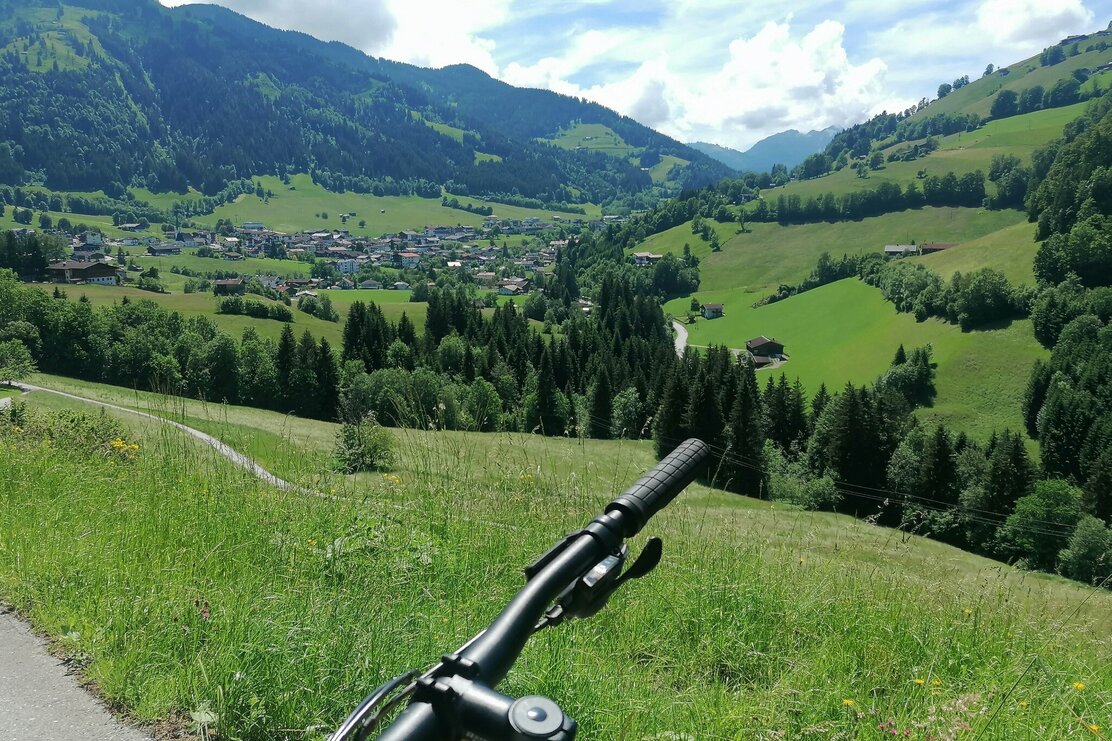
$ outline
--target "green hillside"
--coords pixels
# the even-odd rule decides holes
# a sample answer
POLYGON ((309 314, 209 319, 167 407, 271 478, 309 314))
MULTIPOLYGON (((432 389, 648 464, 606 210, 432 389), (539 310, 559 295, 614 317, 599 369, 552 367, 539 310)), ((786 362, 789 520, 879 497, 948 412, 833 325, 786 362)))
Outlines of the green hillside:
MULTIPOLYGON (((1071 77, 1074 71, 1084 69, 1093 70, 1102 65, 1112 61, 1112 48, 1087 50, 1090 45, 1094 47, 1102 41, 1112 44, 1112 35, 1108 32, 1099 32, 1077 42, 1079 53, 1073 57, 1070 50, 1073 42, 1064 45, 1067 50, 1065 60, 1055 65, 1042 66, 1038 54, 1009 66, 1005 75, 998 70, 992 75, 973 80, 970 84, 945 96, 915 114, 915 118, 923 118, 941 114, 972 113, 985 117, 989 115, 993 97, 999 90, 1011 90, 1018 93, 1037 85, 1049 90, 1057 81, 1071 77)), ((1101 87, 1107 88, 1106 77, 1101 87)))
POLYGON ((970 240, 942 252, 910 258, 914 262, 920 262, 948 279, 956 270, 965 273, 987 267, 1000 271, 1013 283, 1034 284, 1033 261, 1039 245, 1034 241, 1035 223, 1023 222, 996 231, 979 238, 970 240))
MULTIPOLYGON (((262 485, 176 432, 120 417, 127 440, 141 445, 132 462, 42 445, 29 432, 0 431, 0 500, 19 503, 0 524, 0 596, 83 660, 84 671, 109 700, 145 720, 209 710, 220 735, 248 739, 301 738, 305 727, 324 734, 372 687, 405 669, 426 665, 482 628, 521 583, 520 570, 566 531, 581 525, 653 460, 649 444, 457 433, 394 432, 407 453, 389 476, 333 477, 323 470, 336 426, 250 410, 165 399, 50 379, 46 383, 204 423, 280 472, 292 471, 330 494, 329 499, 282 493, 262 485)), ((598 617, 561 626, 534 639, 501 689, 511 694, 548 693, 579 721, 584 738, 888 737, 887 729, 940 738, 960 727, 985 739, 1072 737, 1106 724, 1112 669, 1105 659, 1112 598, 1050 576, 1027 574, 912 535, 896 538, 887 530, 837 515, 803 512, 694 486, 649 527, 666 542, 664 562, 651 576, 624 589, 598 617)), ((28 403, 38 409, 79 408, 79 404, 35 394, 28 403)))
MULTIPOLYGON (((691 345, 723 344, 736 348, 744 347, 745 339, 765 335, 783 343, 790 358, 780 369, 760 372, 799 378, 811 394, 823 383, 833 392, 848 383, 871 383, 888 368, 899 344, 909 348, 931 344, 938 367, 936 383, 938 394, 935 408, 920 412, 926 418, 942 418, 951 426, 983 440, 994 430, 1022 429, 1021 402, 1028 370, 1036 359, 1049 356, 1035 341, 1029 321, 1015 322, 1001 329, 967 332, 937 319, 918 323, 910 314, 898 314, 877 290, 856 279, 846 279, 755 310, 741 289, 699 292, 702 303, 724 303, 726 317, 699 321, 687 327, 691 345)), ((665 307, 674 314, 686 314, 688 299, 675 299, 665 307)))
MULTIPOLYGON (((1090 103, 1084 102, 1060 108, 1043 110, 990 122, 972 132, 965 132, 937 138, 939 148, 930 154, 912 161, 886 162, 882 169, 870 171, 867 178, 861 178, 849 167, 821 177, 789 183, 781 187, 764 190, 762 194, 765 199, 774 201, 778 196, 795 194, 805 198, 831 192, 838 194, 874 188, 882 182, 894 182, 905 188, 910 183, 920 181, 919 174, 941 176, 953 171, 958 175, 979 170, 987 174, 993 155, 1008 153, 1028 163, 1034 150, 1061 136, 1065 125, 1080 116, 1090 103)), ((909 148, 921 141, 891 144, 880 151, 886 157, 891 152, 909 148)), ((985 186, 991 190, 994 186, 990 183, 985 186)))

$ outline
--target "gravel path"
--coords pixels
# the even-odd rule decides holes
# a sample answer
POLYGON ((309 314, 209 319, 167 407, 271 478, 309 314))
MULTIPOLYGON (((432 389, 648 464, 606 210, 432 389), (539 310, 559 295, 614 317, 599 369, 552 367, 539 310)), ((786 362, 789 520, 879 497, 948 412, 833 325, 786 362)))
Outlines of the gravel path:
MULTIPOLYGON (((209 445, 221 455, 263 481, 280 489, 305 493, 313 493, 274 475, 249 458, 214 437, 186 425, 147 413, 47 388, 26 384, 17 384, 25 393, 34 391, 54 394, 63 397, 121 412, 134 415, 174 427, 209 445)), ((1 408, 4 400, 0 400, 1 408)))
POLYGON ((70 741, 78 738, 84 741, 150 741, 151 737, 118 721, 90 694, 81 688, 64 665, 47 651, 45 641, 32 633, 26 624, 10 614, 0 613, 0 741, 70 741))
POLYGON ((688 341, 688 332, 684 326, 680 322, 673 320, 672 323, 676 333, 675 340, 675 347, 677 355, 682 358, 688 341))

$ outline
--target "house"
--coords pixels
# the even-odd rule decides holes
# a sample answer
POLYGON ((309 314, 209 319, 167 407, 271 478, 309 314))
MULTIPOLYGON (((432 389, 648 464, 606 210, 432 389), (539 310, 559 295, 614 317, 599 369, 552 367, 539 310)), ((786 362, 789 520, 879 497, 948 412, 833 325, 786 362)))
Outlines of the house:
POLYGON ((88 231, 81 235, 80 240, 82 244, 91 249, 95 249, 99 251, 104 245, 103 236, 96 232, 88 231))
POLYGON ((769 358, 781 356, 784 352, 784 345, 766 337, 761 336, 756 338, 751 339, 746 342, 746 349, 755 357, 762 357, 769 358))
POLYGON ((633 254, 634 264, 638 266, 646 266, 651 265, 661 260, 663 256, 647 252, 638 252, 633 254))
POLYGON ((516 284, 505 284, 499 287, 498 292, 499 295, 508 296, 516 296, 521 295, 522 291, 521 287, 516 284))
POLYGON ((263 223, 255 222, 247 222, 242 225, 241 230, 249 232, 259 232, 264 231, 266 227, 263 223))
POLYGON ((724 309, 723 304, 704 304, 702 308, 702 314, 705 319, 714 319, 724 316, 724 309))
POLYGON ((415 268, 419 265, 420 259, 420 255, 414 252, 401 252, 398 256, 401 267, 410 269, 415 268))
POLYGON ((904 244, 898 244, 894 245, 885 245, 884 250, 885 258, 900 258, 918 254, 918 247, 913 244, 908 245, 904 244))
POLYGON ((80 262, 99 262, 105 257, 104 253, 98 249, 94 249, 85 247, 76 247, 73 252, 73 261, 80 262))
POLYGON ((216 280, 213 285, 214 295, 242 295, 245 291, 245 282, 241 277, 234 279, 226 279, 216 280))
POLYGON ((148 246, 147 251, 151 256, 161 257, 164 256, 173 256, 181 254, 181 245, 176 243, 165 243, 161 244, 148 246))
POLYGON ((393 290, 410 290, 411 287, 410 284, 404 281, 398 281, 391 285, 393 290))
POLYGON ((493 272, 486 271, 476 273, 476 278, 481 285, 488 286, 493 286, 497 281, 497 275, 493 272))
POLYGON ((349 275, 358 272, 360 265, 360 261, 356 259, 348 258, 336 260, 335 266, 340 273, 349 275))
POLYGON ((48 266, 47 271, 53 281, 61 283, 75 283, 79 282, 102 285, 117 285, 119 281, 117 268, 107 263, 99 262, 61 261, 48 266))
POLYGON ((359 284, 359 289, 370 290, 381 290, 383 286, 380 282, 372 279, 367 280, 363 281, 359 284))
POLYGON ((920 245, 920 253, 924 255, 943 251, 957 246, 957 244, 951 243, 924 243, 920 245))
POLYGON ((756 371, 771 365, 775 362, 772 358, 764 356, 757 356, 750 354, 748 358, 756 371))
POLYGON ((120 224, 118 228, 121 230, 131 232, 137 232, 142 230, 142 226, 137 223, 127 223, 125 224, 120 224))

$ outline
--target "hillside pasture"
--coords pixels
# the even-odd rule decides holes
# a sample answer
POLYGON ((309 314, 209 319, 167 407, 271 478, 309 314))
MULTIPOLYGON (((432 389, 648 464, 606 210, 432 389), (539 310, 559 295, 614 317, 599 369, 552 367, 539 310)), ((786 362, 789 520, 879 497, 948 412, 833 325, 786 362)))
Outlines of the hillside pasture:
POLYGON ((1024 221, 1024 215, 1020 212, 946 207, 917 209, 854 221, 783 226, 773 223, 747 223, 748 233, 737 233, 738 224, 710 222, 722 241, 722 250, 714 254, 698 235, 692 234, 689 222, 653 236, 629 251, 681 254, 684 242, 700 260, 701 292, 739 289, 752 295, 749 305, 784 282, 794 285, 808 276, 824 251, 835 257, 881 252, 886 244, 911 242, 942 242, 963 243, 984 237, 1024 221))
POLYGON ((1025 221, 999 230, 979 238, 968 241, 941 252, 909 258, 912 262, 919 262, 948 279, 955 272, 967 273, 986 267, 1002 272, 1011 282, 1019 284, 1034 284, 1033 264, 1038 245, 1034 240, 1035 224, 1025 221))
POLYGON ((602 124, 577 123, 560 131, 554 136, 540 141, 565 149, 576 149, 581 148, 593 151, 597 151, 617 157, 628 158, 636 154, 637 150, 623 140, 621 136, 608 127, 602 124))
MULTIPOLYGON (((752 295, 741 289, 699 292, 698 297, 702 303, 724 303, 726 315, 720 319, 698 321, 688 327, 690 344, 697 346, 716 344, 742 349, 746 340, 763 334, 784 344, 790 359, 778 369, 761 371, 758 375, 785 373, 789 379, 799 378, 810 395, 824 382, 830 391, 840 390, 848 381, 858 385, 872 382, 886 371, 900 343, 909 349, 931 343, 937 367, 937 398, 935 408, 921 411, 924 418, 945 419, 947 423, 976 437, 985 438, 994 430, 1022 430, 1021 401, 1029 367, 1049 354, 1035 341, 1029 321, 1017 321, 998 329, 962 332, 958 327, 934 318, 918 323, 910 314, 900 314, 877 290, 856 279, 846 279, 755 310, 752 295)), ((664 308, 677 316, 686 315, 690 298, 670 301, 664 308)))
MULTIPOLYGON (((268 488, 179 433, 136 420, 126 424, 141 450, 132 464, 83 459, 75 453, 19 440, 0 447, 0 499, 19 503, 0 524, 0 597, 84 660, 84 672, 110 700, 151 721, 209 707, 222 736, 258 739, 284 736, 283 728, 332 728, 369 689, 404 670, 426 664, 463 642, 491 619, 521 584, 520 570, 564 533, 581 526, 653 461, 650 443, 565 440, 522 435, 393 431, 402 453, 390 476, 339 477, 324 469, 336 426, 281 415, 72 383, 77 393, 127 399, 158 414, 198 418, 278 471, 296 467, 329 497, 309 497, 268 488)), ((878 724, 938 737, 965 724, 984 739, 1024 738, 1036 726, 1043 738, 1081 737, 1087 724, 1106 725, 1112 669, 1105 659, 1112 622, 1112 597, 1048 575, 1026 573, 932 542, 833 514, 804 512, 695 485, 650 525, 667 543, 662 564, 650 577, 627 586, 595 619, 571 622, 535 637, 500 690, 516 696, 533 692, 556 698, 588 738, 879 738, 878 724)), ((80 408, 79 403, 32 394, 29 405, 80 408)), ((44 385, 66 389, 66 379, 47 378, 44 385)))

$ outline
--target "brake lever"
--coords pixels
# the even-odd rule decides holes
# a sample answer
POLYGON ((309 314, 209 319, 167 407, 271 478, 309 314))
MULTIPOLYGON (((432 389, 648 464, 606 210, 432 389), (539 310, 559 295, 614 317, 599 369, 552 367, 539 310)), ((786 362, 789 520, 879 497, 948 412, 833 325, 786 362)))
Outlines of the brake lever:
POLYGON ((568 619, 585 619, 598 613, 608 602, 613 593, 626 582, 646 576, 659 564, 662 556, 662 541, 654 536, 647 543, 632 565, 622 573, 621 569, 629 550, 624 544, 619 551, 602 560, 585 575, 574 582, 563 592, 554 605, 534 628, 534 633, 548 627, 553 627, 568 619))

